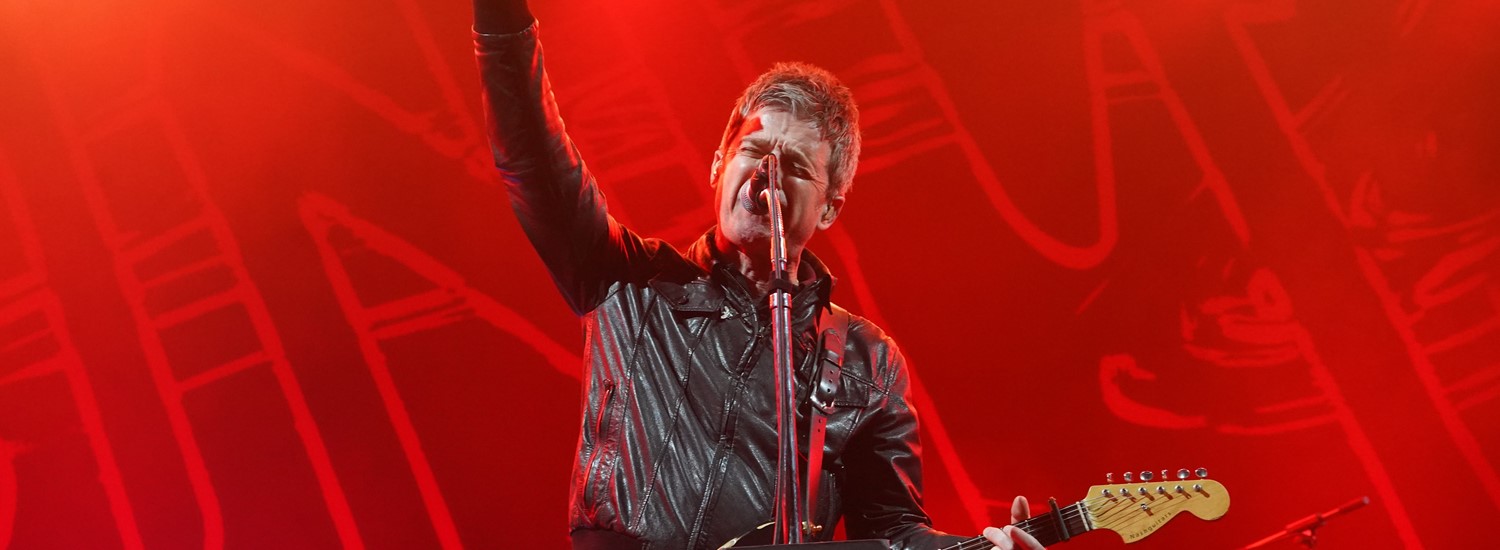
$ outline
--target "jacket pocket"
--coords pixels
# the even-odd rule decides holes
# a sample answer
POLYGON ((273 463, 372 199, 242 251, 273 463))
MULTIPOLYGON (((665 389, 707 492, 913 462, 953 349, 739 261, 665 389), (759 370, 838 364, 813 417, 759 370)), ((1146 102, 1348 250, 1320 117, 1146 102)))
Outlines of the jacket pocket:
POLYGON ((834 408, 864 408, 870 405, 873 383, 857 375, 853 375, 846 369, 840 378, 839 386, 834 395, 833 404, 834 408))

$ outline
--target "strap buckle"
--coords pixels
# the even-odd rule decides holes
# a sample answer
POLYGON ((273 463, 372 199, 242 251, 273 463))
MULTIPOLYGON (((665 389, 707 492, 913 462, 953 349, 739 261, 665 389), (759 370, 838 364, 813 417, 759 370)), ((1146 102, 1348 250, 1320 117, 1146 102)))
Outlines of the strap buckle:
MULTIPOLYGON (((834 406, 834 399, 838 388, 841 375, 841 355, 831 349, 823 349, 823 356, 819 362, 819 376, 815 387, 810 396, 810 401, 824 413, 830 413, 834 406)), ((833 329, 825 332, 825 338, 835 338, 833 329)))

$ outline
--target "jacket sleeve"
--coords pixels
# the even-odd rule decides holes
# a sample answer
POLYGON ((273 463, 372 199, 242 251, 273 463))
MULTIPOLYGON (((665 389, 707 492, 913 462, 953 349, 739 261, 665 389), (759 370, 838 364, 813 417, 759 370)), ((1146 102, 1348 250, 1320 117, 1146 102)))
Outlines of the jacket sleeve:
POLYGON ((477 60, 484 90, 484 108, 492 152, 518 220, 570 306, 581 316, 597 306, 612 282, 632 276, 632 266, 640 267, 648 253, 646 243, 608 215, 605 199, 567 134, 545 70, 536 22, 514 34, 474 33, 477 60))
POLYGON ((842 485, 847 533, 851 539, 884 538, 891 541, 894 550, 934 550, 960 542, 965 539, 935 530, 922 506, 922 470, 917 414, 910 404, 911 398, 909 375, 900 351, 890 344, 888 351, 889 371, 888 392, 876 405, 864 423, 854 433, 844 455, 847 478, 842 485))

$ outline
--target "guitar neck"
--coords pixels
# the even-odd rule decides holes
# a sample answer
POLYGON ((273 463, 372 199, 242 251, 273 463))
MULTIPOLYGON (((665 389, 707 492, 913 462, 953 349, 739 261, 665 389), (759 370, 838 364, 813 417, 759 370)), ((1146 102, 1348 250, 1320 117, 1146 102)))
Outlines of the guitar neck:
MULTIPOLYGON (((1089 513, 1082 500, 1071 505, 1061 507, 1056 511, 1030 518, 1013 525, 1033 536, 1045 547, 1068 540, 1072 537, 1093 529, 1092 522, 1088 517, 1089 513)), ((957 544, 943 548, 942 550, 979 550, 992 548, 992 543, 981 536, 962 541, 957 544)))

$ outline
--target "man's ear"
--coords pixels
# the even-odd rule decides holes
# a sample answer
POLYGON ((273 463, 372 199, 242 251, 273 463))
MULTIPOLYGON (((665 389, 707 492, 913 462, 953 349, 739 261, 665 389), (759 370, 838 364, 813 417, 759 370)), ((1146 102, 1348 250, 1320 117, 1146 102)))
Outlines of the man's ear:
POLYGON ((830 199, 824 207, 819 219, 818 226, 819 230, 826 230, 831 226, 841 211, 845 203, 845 196, 841 194, 830 199))
POLYGON ((722 148, 714 151, 714 159, 711 167, 710 182, 710 187, 712 188, 717 187, 719 179, 720 172, 723 166, 723 153, 722 148))

